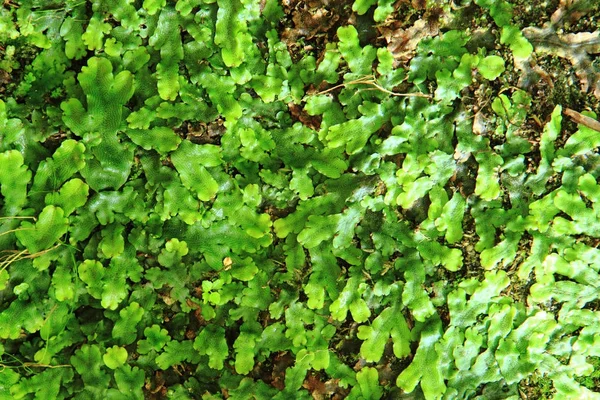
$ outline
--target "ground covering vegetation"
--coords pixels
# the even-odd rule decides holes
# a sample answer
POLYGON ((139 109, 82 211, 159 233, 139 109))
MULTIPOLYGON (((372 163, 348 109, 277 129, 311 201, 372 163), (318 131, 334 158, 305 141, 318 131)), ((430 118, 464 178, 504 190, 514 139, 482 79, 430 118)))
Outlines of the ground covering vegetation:
POLYGON ((594 55, 600 52, 599 7, 594 1, 448 0, 5 0, 0 11, 0 399, 485 399, 600 398, 600 156, 596 114, 600 87, 594 55))

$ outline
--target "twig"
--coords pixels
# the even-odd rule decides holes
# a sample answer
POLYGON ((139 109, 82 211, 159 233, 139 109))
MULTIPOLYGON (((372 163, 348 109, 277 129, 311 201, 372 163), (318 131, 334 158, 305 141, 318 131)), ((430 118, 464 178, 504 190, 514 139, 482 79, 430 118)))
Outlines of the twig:
POLYGON ((593 130, 600 132, 600 122, 593 118, 584 115, 578 112, 568 108, 565 108, 564 111, 565 115, 569 116, 575 123, 583 125, 593 130))

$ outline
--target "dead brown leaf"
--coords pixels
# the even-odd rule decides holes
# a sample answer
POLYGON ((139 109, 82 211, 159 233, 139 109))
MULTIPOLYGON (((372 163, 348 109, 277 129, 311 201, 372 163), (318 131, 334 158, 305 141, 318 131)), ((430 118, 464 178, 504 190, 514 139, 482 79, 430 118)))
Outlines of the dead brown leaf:
POLYGON ((404 64, 413 58, 414 53, 418 44, 423 38, 437 35, 439 32, 438 26, 429 24, 424 18, 416 21, 413 25, 405 29, 401 27, 399 23, 394 23, 388 26, 383 26, 379 28, 381 36, 388 42, 387 48, 394 57, 396 66, 404 64))

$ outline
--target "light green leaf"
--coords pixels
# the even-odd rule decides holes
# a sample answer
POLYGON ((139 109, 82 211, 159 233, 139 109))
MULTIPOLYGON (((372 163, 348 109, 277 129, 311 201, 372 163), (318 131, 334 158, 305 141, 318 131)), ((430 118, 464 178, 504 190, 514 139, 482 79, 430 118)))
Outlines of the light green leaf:
POLYGON ((0 154, 0 191, 4 199, 3 212, 3 216, 12 216, 17 214, 27 201, 27 187, 32 175, 27 166, 23 165, 24 161, 23 156, 17 150, 11 150, 0 154))
POLYGON ((442 214, 435 222, 437 229, 444 233, 445 230, 445 237, 447 242, 451 244, 455 243, 461 240, 463 236, 463 230, 462 226, 466 203, 465 198, 458 192, 454 192, 452 199, 445 204, 442 210, 442 214))
POLYGON ((423 288, 425 281, 425 272, 423 264, 417 261, 414 261, 414 266, 409 270, 407 270, 404 274, 406 282, 402 295, 402 301, 411 311, 415 319, 422 322, 426 320, 430 317, 435 314, 435 309, 427 293, 423 288))
POLYGON ((250 372, 254 367, 254 358, 257 348, 256 343, 261 337, 260 327, 255 323, 244 323, 240 328, 240 334, 234 343, 233 346, 236 351, 235 369, 238 374, 244 375, 250 372))
POLYGON ((121 393, 127 393, 131 398, 140 400, 144 398, 143 388, 145 381, 145 372, 137 367, 131 367, 128 365, 123 365, 114 371, 114 377, 118 388, 121 393))
POLYGON ((430 319, 421 332, 419 346, 411 363, 397 378, 396 383, 400 388, 409 393, 413 391, 418 383, 421 382, 421 386, 426 399, 436 399, 441 398, 442 394, 446 391, 446 386, 440 370, 440 357, 435 348, 436 344, 441 340, 441 321, 437 318, 430 319))
POLYGON ((65 266, 58 265, 52 275, 52 283, 54 287, 54 297, 60 302, 68 300, 72 300, 74 297, 74 292, 73 275, 71 270, 65 266))
POLYGON ((502 157, 494 153, 480 152, 475 157, 479 165, 476 181, 475 194, 479 196, 484 200, 489 201, 493 200, 499 197, 501 193, 501 190, 499 184, 498 167, 504 163, 502 157))
POLYGON ((223 362, 228 356, 229 349, 225 337, 225 331, 222 327, 211 324, 204 327, 194 341, 193 346, 201 355, 207 355, 209 359, 208 367, 219 370, 223 369, 223 362))
POLYGON ((527 40, 523 35, 521 31, 517 26, 511 25, 507 25, 502 27, 502 31, 500 41, 503 44, 508 44, 515 58, 520 59, 525 59, 529 57, 533 51, 533 46, 527 40))
POLYGON ((312 215, 309 217, 305 227, 298 235, 298 242, 308 249, 318 246, 323 241, 331 239, 337 231, 337 227, 340 219, 340 214, 328 215, 324 216, 312 215))
POLYGON ((206 163, 211 162, 210 157, 206 160, 197 158, 198 151, 194 144, 187 142, 183 142, 176 151, 172 154, 171 159, 175 167, 180 174, 181 180, 185 187, 196 192, 199 200, 204 201, 209 201, 218 193, 219 185, 205 167, 206 163))
POLYGON ((330 309, 331 314, 334 319, 340 321, 345 320, 349 309, 354 320, 359 323, 364 322, 370 317, 371 313, 366 303, 361 296, 362 291, 358 290, 360 282, 355 276, 348 279, 345 287, 336 300, 331 304, 330 309))
POLYGON ((71 177, 85 166, 84 154, 85 150, 85 146, 80 142, 69 139, 64 141, 54 153, 52 157, 40 162, 34 178, 33 184, 30 190, 30 195, 31 199, 34 204, 43 204, 43 199, 47 193, 58 191, 61 186, 71 177))
POLYGON ((246 257, 248 258, 243 259, 238 262, 234 262, 231 269, 231 273, 233 278, 243 281, 249 281, 254 278, 254 277, 259 270, 258 266, 255 263, 250 257, 246 257))
POLYGON ((97 389, 105 389, 110 381, 110 377, 104 372, 104 365, 102 361, 102 355, 98 345, 83 344, 81 348, 75 351, 74 355, 70 359, 71 364, 75 367, 75 369, 81 376, 85 385, 97 389))
POLYGON ((156 75, 158 79, 157 86, 160 97, 164 100, 175 100, 179 93, 180 88, 179 79, 179 63, 183 60, 184 54, 181 36, 180 20, 180 16, 172 6, 168 6, 161 9, 157 25, 153 33, 148 42, 155 50, 160 51, 160 61, 156 67, 156 75))
MULTIPOLYGON (((573 135, 569 137, 565 144, 563 149, 558 151, 558 154, 562 156, 568 156, 579 155, 591 152, 598 147, 600 147, 600 139, 597 131, 586 126, 582 125, 578 125, 578 130, 573 135)), ((595 114, 588 114, 592 118, 596 118, 595 114)), ((560 124, 559 126, 559 132, 560 130, 560 124)))
POLYGON ((103 38, 105 34, 110 32, 111 28, 110 24, 104 22, 102 16, 99 14, 95 14, 90 20, 85 32, 82 36, 83 43, 87 46, 88 50, 94 50, 101 49, 103 44, 103 38))
POLYGON ((295 169, 292 173, 292 178, 290 182, 290 189, 296 192, 299 196, 301 200, 305 200, 314 195, 314 189, 312 180, 308 174, 308 169, 295 169))
POLYGON ((393 341, 393 347, 394 355, 398 358, 403 358, 410 355, 410 330, 404 317, 398 307, 388 307, 377 316, 371 326, 363 325, 358 328, 357 337, 363 341, 360 350, 360 354, 367 362, 379 362, 383 354, 386 345, 391 335, 393 341))
POLYGON ((214 42, 221 47, 223 61, 227 67, 238 67, 245 59, 247 49, 251 47, 252 38, 249 34, 243 12, 244 8, 244 4, 239 0, 217 0, 218 7, 217 20, 215 26, 215 33, 214 42))
POLYGON ((162 329, 159 325, 155 324, 150 327, 145 328, 144 333, 146 339, 138 341, 138 349, 137 351, 141 354, 146 354, 152 350, 159 352, 165 345, 170 339, 169 333, 166 329, 162 329))
POLYGON ((367 75, 371 73, 373 63, 376 57, 376 49, 369 45, 362 48, 360 46, 357 30, 353 25, 339 27, 337 33, 339 40, 338 48, 343 57, 346 61, 351 71, 356 74, 367 75))
POLYGON ((54 205, 63 209, 66 217, 70 215, 77 209, 85 205, 87 201, 89 193, 89 186, 81 180, 77 178, 75 178, 68 181, 63 185, 58 193, 50 193, 46 195, 45 201, 47 205, 54 205))
POLYGON ((144 309, 140 307, 139 303, 133 302, 126 307, 122 309, 119 313, 120 318, 116 321, 112 331, 113 338, 121 345, 128 345, 134 342, 137 337, 137 325, 142 319, 145 313, 144 309))
POLYGON ((181 363, 185 360, 198 362, 198 356, 194 349, 192 341, 188 340, 179 341, 175 340, 172 340, 167 343, 163 353, 156 357, 156 363, 159 368, 163 370, 166 370, 172 366, 181 363))
POLYGON ((20 242, 26 247, 30 254, 33 254, 43 250, 48 249, 57 243, 62 236, 67 232, 68 226, 68 219, 64 217, 64 213, 61 208, 53 206, 46 206, 39 215, 35 224, 27 221, 21 223, 21 227, 15 233, 20 242))
MULTIPOLYGON (((498 301, 498 297, 502 291, 509 285, 510 281, 505 271, 490 271, 485 274, 485 279, 481 282, 474 282, 476 289, 472 292, 468 301, 466 301, 466 296, 467 292, 464 289, 460 288, 448 294, 448 307, 451 319, 451 324, 460 327, 467 327, 475 323, 479 315, 485 313, 491 304, 498 301)), ((467 281, 464 281, 462 285, 467 286, 467 281)))
POLYGON ((352 10, 358 14, 358 15, 362 15, 366 13, 370 7, 377 3, 377 0, 355 0, 352 6, 352 10))
POLYGON ((166 3, 166 0, 144 0, 143 4, 143 8, 147 11, 149 15, 155 15, 161 8, 165 7, 166 3))
POLYGON ((494 80, 504 72, 505 68, 504 59, 498 56, 492 55, 493 56, 488 56, 482 59, 477 66, 479 73, 486 79, 490 80, 494 80))
POLYGON ((107 349, 105 354, 103 356, 103 360, 106 366, 113 370, 118 368, 126 362, 128 355, 127 350, 123 347, 115 346, 111 346, 113 347, 107 349))
POLYGON ((133 76, 129 71, 122 71, 113 76, 113 66, 107 58, 93 57, 88 60, 88 65, 82 68, 82 72, 77 76, 83 90, 86 95, 87 111, 78 99, 72 98, 61 104, 61 108, 64 112, 62 117, 64 122, 78 137, 88 133, 115 134, 122 124, 121 118, 123 111, 123 105, 127 103, 134 93, 133 76))
POLYGON ((156 127, 148 130, 136 129, 130 129, 126 130, 126 133, 133 142, 146 150, 155 150, 160 154, 165 154, 176 149, 182 140, 171 128, 165 127, 156 127))
POLYGON ((104 257, 108 258, 112 258, 117 256, 124 252, 125 245, 125 241, 123 235, 125 228, 122 224, 114 223, 109 225, 102 230, 102 239, 99 244, 99 248, 104 256, 104 257))
POLYGON ((356 378, 364 399, 380 399, 383 394, 383 388, 379 384, 379 378, 378 373, 376 369, 372 367, 364 367, 356 374, 356 378))

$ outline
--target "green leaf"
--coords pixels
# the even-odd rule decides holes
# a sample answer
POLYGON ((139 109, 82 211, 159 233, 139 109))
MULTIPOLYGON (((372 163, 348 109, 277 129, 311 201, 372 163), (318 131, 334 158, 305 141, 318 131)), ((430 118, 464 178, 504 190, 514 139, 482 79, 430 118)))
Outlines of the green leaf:
POLYGON ((105 354, 103 356, 103 361, 107 367, 114 370, 125 364, 128 356, 127 350, 123 347, 115 346, 111 346, 113 347, 107 349, 105 354))
POLYGON ((244 323, 240 328, 240 334, 232 346, 236 349, 235 369, 238 374, 246 375, 254 368, 254 357, 257 349, 256 342, 261 338, 260 326, 250 323, 244 323))
POLYGON ((358 119, 353 119, 336 125, 330 126, 326 136, 328 147, 335 148, 345 145, 346 152, 349 154, 356 154, 362 150, 373 133, 377 132, 381 127, 385 120, 385 110, 381 104, 365 103, 359 107, 359 111, 364 115, 358 119))
POLYGON ((102 295, 102 281, 104 277, 105 273, 105 269, 99 261, 95 260, 85 260, 79 265, 78 269, 78 273, 81 280, 86 283, 88 292, 96 299, 100 299, 102 295))
POLYGON ((361 49, 359 42, 358 33, 355 27, 351 25, 338 27, 337 33, 339 40, 338 48, 343 57, 346 61, 351 71, 356 74, 367 75, 371 74, 373 63, 376 57, 376 49, 369 45, 368 45, 361 49))
POLYGON ((162 329, 159 325, 155 324, 150 327, 145 328, 144 333, 146 339, 138 341, 138 352, 141 354, 146 354, 152 350, 159 352, 165 345, 170 339, 169 333, 166 329, 162 329))
POLYGON ((483 200, 490 201, 498 198, 502 193, 499 185, 498 168, 503 162, 503 158, 494 153, 480 152, 475 157, 479 165, 476 180, 475 194, 481 197, 483 200))
POLYGON ((527 40, 523 35, 521 31, 517 26, 511 25, 507 25, 502 27, 500 42, 503 44, 508 44, 515 58, 520 59, 525 59, 529 57, 533 51, 533 46, 527 40))
MULTIPOLYGON (((66 386, 72 381, 74 373, 71 369, 61 369, 47 369, 34 375, 27 379, 22 379, 17 383, 3 388, 4 399, 15 399, 32 398, 43 399, 54 399, 58 398, 62 387, 66 386)), ((9 380, 11 374, 7 371, 3 371, 1 375, 9 375, 9 380)))
MULTIPOLYGON (((583 125, 578 125, 578 129, 566 142, 563 149, 559 150, 558 154, 562 156, 567 156, 580 155, 591 152, 598 147, 600 147, 600 139, 597 131, 583 125)), ((590 114, 591 118, 595 118, 595 114, 590 114)), ((560 124, 560 118, 558 123, 560 124)), ((559 126, 559 132, 560 130, 560 125, 559 126)))
MULTIPOLYGON (((448 307, 451 319, 451 325, 462 327, 467 327, 475 324, 479 315, 485 313, 490 305, 494 302, 498 301, 498 297, 502 291, 509 285, 510 281, 507 275, 504 271, 491 271, 485 273, 485 279, 481 282, 475 282, 475 290, 470 293, 470 298, 466 302, 466 296, 467 292, 464 289, 460 288, 448 294, 448 307)), ((464 281, 461 286, 466 287, 468 281, 464 281)))
POLYGON ((355 0, 352 6, 352 10, 358 14, 358 15, 362 15, 366 13, 370 7, 377 3, 377 0, 355 0))
POLYGON ((99 248, 104 256, 104 257, 109 258, 117 257, 119 255, 124 252, 125 246, 125 240, 123 234, 125 228, 122 224, 114 223, 109 225, 102 230, 102 239, 99 244, 99 248))
POLYGON ((394 355, 398 358, 403 358, 410 355, 410 330, 404 317, 398 307, 388 307, 377 316, 371 326, 363 325, 358 328, 357 337, 363 341, 360 350, 360 355, 368 362, 379 362, 383 355, 385 347, 390 337, 392 338, 394 355))
POLYGON ((394 10, 394 0, 378 0, 378 7, 375 9, 373 17, 374 21, 380 23, 386 20, 386 19, 394 10))
POLYGON ((66 216, 70 215, 77 209, 85 205, 87 201, 89 193, 89 186, 81 180, 77 178, 75 178, 68 181, 63 185, 58 193, 50 193, 45 196, 45 203, 48 205, 53 205, 62 208, 66 216))
POLYGON ((491 55, 493 56, 488 56, 479 61, 477 68, 482 77, 489 80, 493 80, 500 76, 505 70, 504 59, 498 56, 491 55))
POLYGON ((435 222, 437 229, 444 233, 445 230, 445 237, 447 242, 451 244, 455 243, 461 240, 463 236, 463 230, 462 226, 466 204, 466 200, 464 198, 459 192, 455 192, 451 200, 446 203, 443 207, 441 215, 435 222))
POLYGON ((207 170, 204 166, 212 166, 217 160, 214 154, 207 156, 202 145, 195 145, 190 142, 185 141, 179 147, 171 156, 173 164, 179 173, 181 180, 185 187, 196 192, 198 197, 202 201, 209 201, 217 194, 219 187, 218 183, 207 170))
POLYGON ((507 265, 515 259, 521 234, 516 234, 512 232, 506 232, 506 238, 492 248, 483 250, 480 254, 481 265, 487 270, 492 269, 502 262, 504 266, 507 265))
POLYGON ((64 112, 62 117, 64 122, 78 137, 88 133, 114 134, 121 126, 121 118, 123 111, 123 107, 133 95, 134 90, 132 74, 128 71, 121 71, 114 77, 113 72, 113 67, 110 61, 105 58, 93 57, 88 60, 88 65, 82 68, 82 72, 77 77, 86 96, 87 112, 78 99, 72 98, 61 104, 61 108, 64 112))
POLYGON ((46 206, 39 215, 35 224, 26 221, 22 223, 20 228, 15 233, 20 242, 26 247, 30 254, 33 254, 43 250, 48 249, 57 243, 62 236, 68 231, 68 219, 64 217, 64 213, 61 208, 53 206, 46 206))
POLYGON ((310 364, 314 359, 314 353, 309 352, 305 349, 301 349, 296 355, 295 366, 286 369, 285 380, 285 387, 288 392, 294 391, 298 391, 301 387, 306 377, 307 372, 310 368, 310 364))
POLYGON ((104 371, 103 367, 102 356, 100 349, 97 345, 84 344, 80 349, 76 350, 74 354, 70 359, 71 364, 75 367, 75 369, 81 376, 85 385, 95 389, 105 389, 108 385, 110 378, 104 371))
POLYGON ((243 206, 236 211, 236 215, 232 218, 232 222, 234 221, 241 226, 245 233, 249 236, 256 239, 266 238, 270 243, 270 228, 272 224, 271 217, 265 213, 260 214, 246 206, 243 206))
POLYGON ((249 34, 243 11, 245 5, 239 0, 217 0, 218 8, 216 24, 215 25, 215 33, 214 42, 221 47, 221 54, 224 62, 227 67, 238 67, 245 59, 247 50, 252 44, 252 40, 249 34))
POLYGON ((3 216, 15 216, 27 202, 27 186, 31 179, 32 174, 24 164, 23 156, 17 150, 11 150, 0 154, 0 191, 2 194, 4 203, 2 211, 3 216))
POLYGON ((315 82, 324 81, 333 84, 337 82, 339 78, 337 71, 341 60, 341 58, 335 43, 327 43, 325 52, 323 58, 320 62, 317 68, 315 76, 315 82))
POLYGON ((167 241, 164 248, 158 257, 158 261, 160 265, 167 267, 171 267, 176 265, 181 262, 183 257, 188 254, 188 248, 187 243, 176 238, 167 241))
POLYGON ((297 193, 301 200, 305 200, 313 196, 314 190, 312 180, 308 174, 308 169, 295 169, 292 173, 292 178, 290 182, 290 189, 297 193))
POLYGON ((160 97, 164 100, 175 100, 179 93, 180 88, 179 79, 179 63, 184 59, 184 52, 181 38, 180 17, 174 8, 170 6, 161 9, 157 25, 155 30, 150 38, 148 43, 156 50, 160 51, 160 61, 156 67, 156 74, 158 79, 157 86, 160 97))
POLYGON ((298 242, 308 249, 316 247, 323 241, 331 239, 337 231, 338 224, 340 220, 340 214, 330 215, 324 216, 312 215, 309 217, 304 229, 298 234, 298 242))
POLYGON ((182 140, 171 128, 165 127, 156 127, 148 130, 138 129, 130 129, 126 130, 126 133, 133 142, 146 150, 155 150, 160 154, 165 154, 176 149, 182 140))
POLYGON ((232 265, 231 274, 233 278, 243 281, 251 281, 259 270, 259 269, 255 262, 250 257, 246 257, 248 258, 242 259, 238 262, 236 262, 232 265))
POLYGON ((435 309, 427 293, 423 288, 425 281, 425 271, 422 263, 414 260, 414 265, 411 269, 406 271, 404 274, 406 282, 402 295, 402 302, 410 309, 415 320, 423 322, 433 315, 435 314, 435 309))
POLYGON ((161 8, 165 7, 166 3, 166 0, 144 0, 143 4, 143 8, 147 11, 149 15, 155 15, 161 8))
MULTIPOLYGON (((555 145, 553 145, 561 131, 562 113, 562 107, 558 104, 552 112, 550 121, 544 127, 540 140, 540 150, 541 158, 539 166, 535 175, 530 175, 527 180, 526 184, 535 194, 539 195, 545 191, 546 184, 554 172, 552 166, 553 162, 556 157, 555 145)), ((559 155, 566 155, 564 149, 558 152, 559 155)))
POLYGON ((314 282, 308 282, 304 287, 304 292, 308 298, 307 304, 308 308, 313 309, 320 309, 324 306, 325 296, 325 290, 321 284, 314 282))
POLYGON ((49 192, 55 192, 71 177, 85 166, 84 154, 85 150, 85 146, 80 142, 69 139, 64 141, 54 153, 52 157, 40 162, 34 178, 33 184, 30 190, 30 195, 31 201, 35 204, 42 204, 45 195, 49 192))
POLYGON ((122 309, 119 313, 120 318, 115 323, 111 334, 118 344, 124 345, 128 345, 134 342, 137 337, 137 325, 143 318, 145 311, 137 302, 133 302, 126 307, 122 309))
POLYGON ((134 147, 120 141, 116 134, 104 136, 99 144, 90 149, 90 157, 80 174, 85 178, 86 182, 91 188, 97 192, 106 189, 117 189, 126 183, 128 177, 134 161, 134 147))
POLYGON ((74 293, 73 275, 71 270, 65 266, 58 265, 52 275, 52 283, 55 289, 54 296, 59 302, 73 299, 75 292, 74 293))
POLYGON ((359 287, 360 281, 355 277, 348 278, 348 280, 344 288, 337 299, 331 304, 330 311, 333 319, 340 321, 345 320, 349 309, 354 320, 359 323, 365 322, 370 317, 371 313, 365 301, 362 299, 361 294, 364 289, 360 290, 359 287))
POLYGON ((6 104, 1 98, 0 100, 0 129, 3 133, 3 139, 1 144, 0 142, 0 150, 4 151, 11 149, 8 146, 14 143, 18 140, 23 137, 25 130, 23 124, 21 120, 17 118, 8 118, 6 104))
POLYGON ((131 367, 127 365, 123 365, 114 371, 114 377, 120 392, 129 395, 135 399, 144 399, 143 388, 145 381, 145 372, 137 367, 131 367))
POLYGON ((440 357, 435 348, 436 344, 441 340, 441 321, 437 318, 433 318, 426 323, 421 333, 419 346, 411 363, 397 378, 396 383, 400 388, 409 393, 413 391, 418 383, 421 382, 421 387, 426 399, 430 399, 440 398, 446 390, 446 386, 440 370, 440 357))
POLYGON ((225 331, 222 327, 213 325, 212 324, 205 327, 199 334, 194 341, 193 347, 202 355, 207 355, 209 359, 208 367, 219 370, 223 369, 223 363, 228 356, 229 349, 225 337, 225 331))
POLYGON ((95 14, 90 20, 85 32, 82 36, 83 43, 87 46, 88 50, 94 50, 101 49, 103 45, 103 38, 105 34, 110 32, 111 28, 110 24, 103 22, 103 17, 99 14, 95 14))
POLYGON ((250 83, 251 88, 252 87, 265 103, 269 103, 273 102, 278 95, 282 92, 282 86, 283 82, 281 79, 269 76, 255 76, 250 83))
POLYGON ((383 395, 383 388, 379 384, 379 378, 378 373, 376 369, 372 367, 364 367, 356 374, 356 378, 364 399, 380 399, 383 395))
POLYGON ((156 363, 159 368, 163 370, 166 370, 172 366, 181 363, 185 360, 198 362, 197 354, 194 350, 192 341, 188 340, 180 341, 172 340, 167 343, 163 353, 156 357, 156 363))
POLYGON ((412 182, 409 182, 402 186, 404 191, 397 196, 396 201, 399 206, 405 209, 409 209, 417 200, 423 197, 435 186, 435 182, 429 177, 421 177, 412 182))

